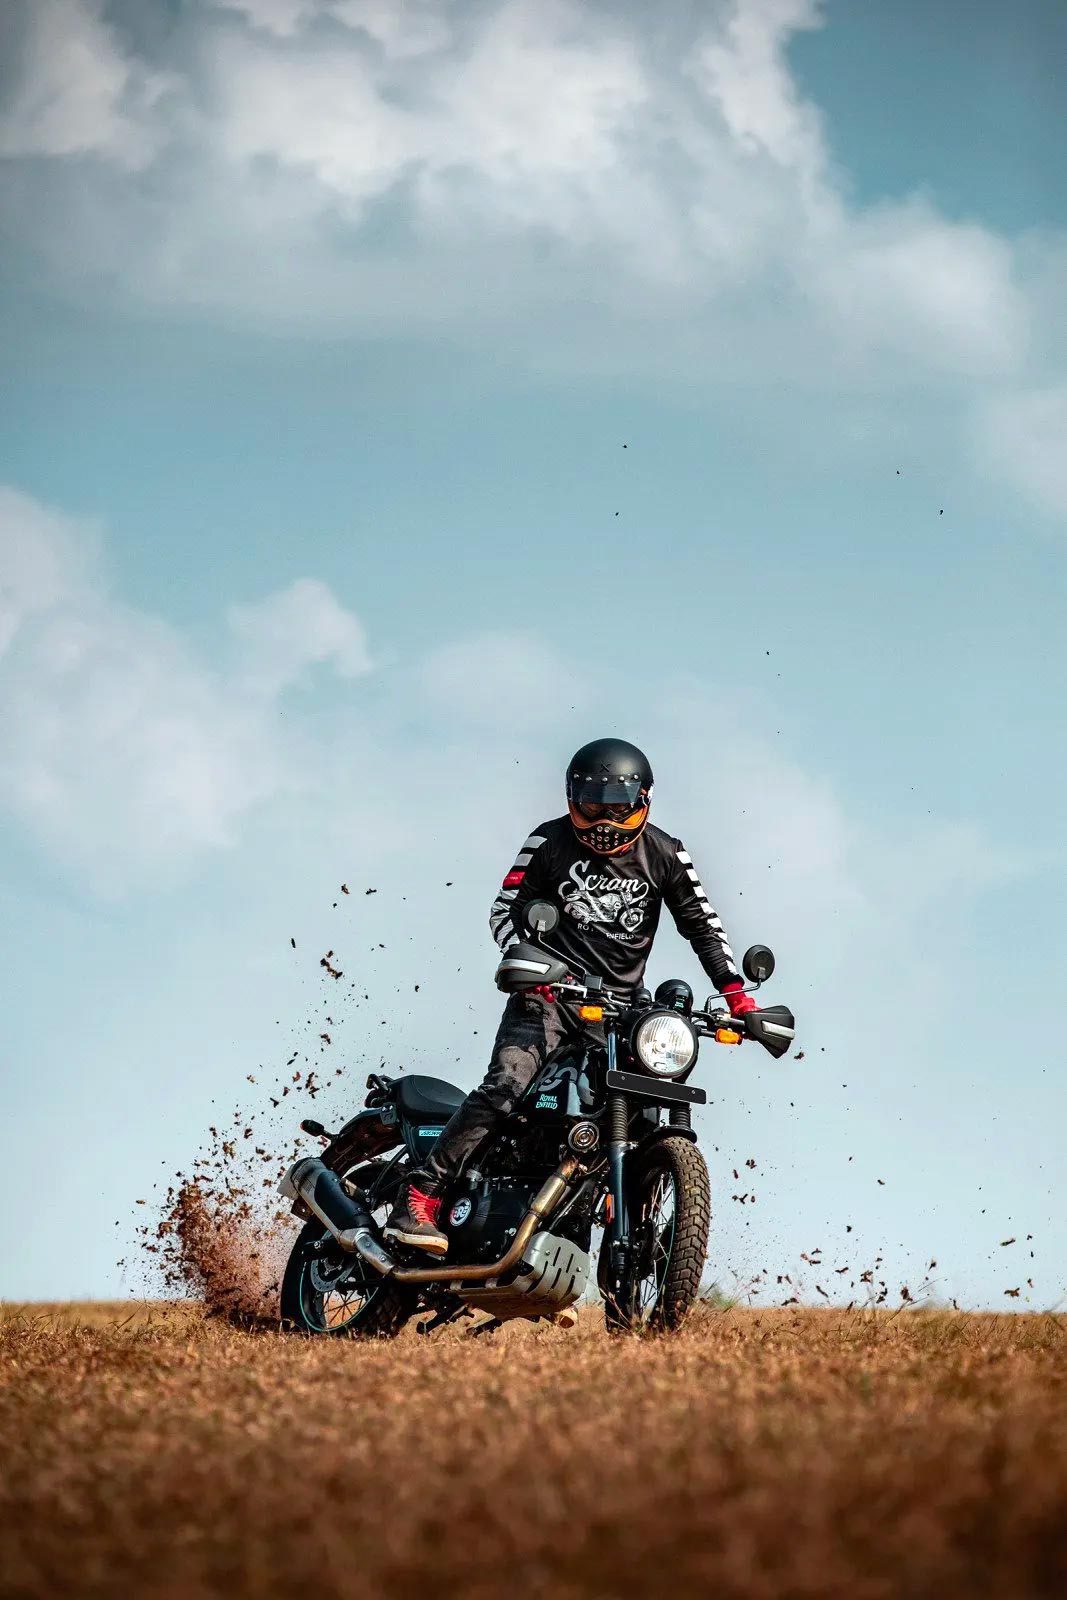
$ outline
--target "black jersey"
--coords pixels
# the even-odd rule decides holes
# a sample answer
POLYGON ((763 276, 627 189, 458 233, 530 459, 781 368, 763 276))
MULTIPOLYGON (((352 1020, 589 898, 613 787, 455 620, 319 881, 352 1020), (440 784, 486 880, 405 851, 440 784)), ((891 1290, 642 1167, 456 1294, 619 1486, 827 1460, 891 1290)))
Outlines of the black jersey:
POLYGON ((578 973, 597 973, 613 988, 627 988, 641 983, 664 902, 717 989, 740 977, 720 918, 709 902, 690 857, 679 840, 648 824, 632 847, 616 856, 598 856, 581 844, 567 815, 538 826, 528 837, 494 901, 489 926, 502 950, 519 938, 523 906, 538 898, 552 902, 560 912, 560 924, 545 942, 578 973))

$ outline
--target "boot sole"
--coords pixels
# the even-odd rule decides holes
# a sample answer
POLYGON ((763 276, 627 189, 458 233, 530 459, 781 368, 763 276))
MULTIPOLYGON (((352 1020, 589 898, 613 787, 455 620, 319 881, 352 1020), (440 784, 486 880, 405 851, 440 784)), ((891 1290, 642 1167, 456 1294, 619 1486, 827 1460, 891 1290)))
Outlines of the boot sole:
POLYGON ((432 1254, 444 1256, 448 1249, 448 1240, 443 1236, 427 1236, 423 1234, 411 1233, 387 1226, 383 1231, 383 1237, 420 1249, 432 1254))

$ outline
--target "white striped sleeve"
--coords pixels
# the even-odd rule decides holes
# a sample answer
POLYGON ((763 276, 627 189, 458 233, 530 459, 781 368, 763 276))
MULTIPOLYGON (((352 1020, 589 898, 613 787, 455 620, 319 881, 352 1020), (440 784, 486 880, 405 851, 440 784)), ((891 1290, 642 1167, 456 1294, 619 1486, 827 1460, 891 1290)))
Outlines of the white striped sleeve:
POLYGON ((532 833, 526 840, 517 856, 514 864, 505 877, 490 910, 490 931, 502 951, 521 937, 515 927, 512 914, 513 905, 524 883, 528 869, 537 852, 546 843, 545 836, 532 833))
POLYGON ((679 844, 675 850, 676 862, 665 897, 680 932, 688 939, 706 971, 719 988, 740 976, 721 918, 710 902, 688 852, 679 844))

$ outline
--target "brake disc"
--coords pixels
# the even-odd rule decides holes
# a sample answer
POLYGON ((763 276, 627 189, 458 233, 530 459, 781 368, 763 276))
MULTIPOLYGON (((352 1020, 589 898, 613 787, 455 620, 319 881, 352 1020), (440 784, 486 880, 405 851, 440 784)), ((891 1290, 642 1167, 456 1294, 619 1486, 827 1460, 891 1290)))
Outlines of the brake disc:
POLYGON ((321 1258, 314 1258, 310 1264, 309 1277, 313 1288, 319 1293, 329 1293, 335 1289, 351 1263, 344 1261, 333 1261, 321 1258))

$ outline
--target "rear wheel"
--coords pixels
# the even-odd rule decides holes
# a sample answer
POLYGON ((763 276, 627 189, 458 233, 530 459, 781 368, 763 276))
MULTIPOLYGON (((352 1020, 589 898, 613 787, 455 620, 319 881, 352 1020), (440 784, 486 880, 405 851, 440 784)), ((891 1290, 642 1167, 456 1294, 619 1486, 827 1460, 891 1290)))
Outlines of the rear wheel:
MULTIPOLYGON (((317 1217, 312 1217, 299 1232, 281 1282, 280 1303, 282 1326, 288 1331, 318 1336, 366 1338, 392 1338, 400 1331, 415 1309, 418 1295, 387 1279, 336 1245, 330 1232, 317 1217)), ((349 1167, 348 1176, 365 1191, 387 1170, 385 1162, 372 1162, 352 1168, 344 1153, 331 1148, 325 1159, 330 1167, 342 1174, 349 1167)), ((374 1214, 380 1221, 388 1207, 383 1203, 374 1214)))
POLYGON ((298 1237, 286 1267, 281 1286, 281 1319, 287 1331, 322 1336, 368 1338, 394 1338, 414 1311, 416 1297, 336 1246, 331 1234, 317 1217, 308 1221, 298 1237))
POLYGON ((698 1293, 706 1256, 710 1219, 710 1184, 706 1165, 700 1152, 691 1141, 677 1136, 667 1136, 636 1157, 626 1182, 632 1252, 631 1267, 617 1299, 606 1299, 605 1314, 608 1331, 640 1330, 671 1331, 679 1327, 698 1293))

